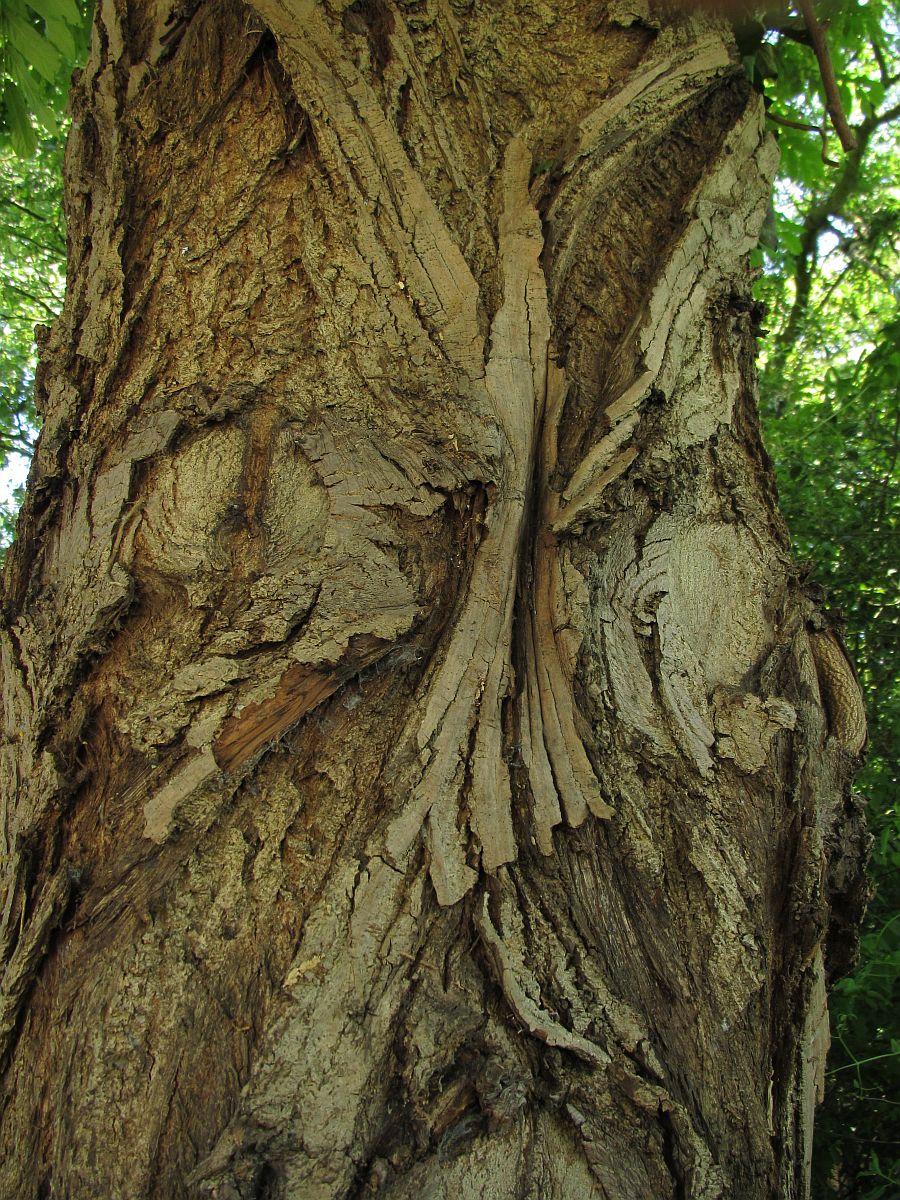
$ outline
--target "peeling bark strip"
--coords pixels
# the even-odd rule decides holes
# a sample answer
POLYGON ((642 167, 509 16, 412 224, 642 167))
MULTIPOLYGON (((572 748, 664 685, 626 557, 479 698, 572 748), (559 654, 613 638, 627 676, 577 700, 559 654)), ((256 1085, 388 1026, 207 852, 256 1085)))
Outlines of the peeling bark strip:
POLYGON ((775 153, 725 27, 705 19, 659 19, 646 3, 517 5, 367 0, 112 4, 98 4, 91 58, 75 91, 66 183, 71 252, 66 308, 42 353, 37 400, 46 416, 17 540, 7 559, 0 662, 4 736, 0 748, 0 1196, 188 1200, 209 1196, 293 1200, 564 1197, 805 1198, 813 1115, 828 1046, 824 980, 843 960, 861 911, 865 837, 848 778, 866 737, 859 688, 839 641, 798 585, 757 429, 747 262, 766 208, 775 153))
POLYGON ((853 668, 839 639, 831 632, 813 633, 810 639, 820 688, 831 730, 836 738, 851 755, 859 755, 865 746, 867 736, 865 712, 859 686, 853 668))
POLYGON ((527 716, 527 758, 541 844, 548 853, 547 828, 560 820, 559 789, 571 824, 580 824, 590 810, 598 816, 610 817, 574 724, 570 681, 559 668, 551 603, 554 544, 540 533, 532 582, 517 579, 526 520, 535 487, 547 495, 547 478, 534 479, 536 433, 546 416, 548 386, 555 391, 546 419, 550 446, 560 414, 563 373, 548 362, 550 329, 544 277, 538 262, 542 242, 539 218, 527 192, 531 157, 523 142, 515 138, 507 148, 501 175, 499 238, 503 301, 493 321, 485 377, 486 404, 493 411, 501 437, 503 466, 484 520, 485 531, 477 552, 466 598, 440 666, 430 682, 416 741, 425 768, 411 805, 391 826, 384 846, 393 862, 407 861, 422 822, 428 818, 431 872, 439 903, 454 904, 473 886, 479 876, 466 862, 466 842, 461 830, 460 808, 468 807, 468 818, 485 870, 492 871, 516 858, 509 770, 504 761, 502 708, 513 692, 512 641, 517 596, 528 631, 525 668, 535 701, 527 716))
MULTIPOLYGON (((510 954, 490 919, 486 895, 482 913, 476 919, 476 926, 493 960, 503 993, 516 1015, 528 1031, 541 1041, 551 1046, 570 1051, 577 1056, 594 1065, 601 1065, 610 1062, 609 1055, 599 1047, 556 1022, 529 996, 510 954)), ((531 979, 532 988, 537 990, 536 980, 531 979)))

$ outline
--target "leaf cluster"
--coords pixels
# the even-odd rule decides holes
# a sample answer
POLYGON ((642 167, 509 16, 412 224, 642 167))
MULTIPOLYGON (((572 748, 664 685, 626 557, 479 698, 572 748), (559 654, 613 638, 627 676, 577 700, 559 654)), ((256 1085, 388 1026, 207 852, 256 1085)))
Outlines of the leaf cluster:
POLYGON ((86 10, 75 0, 0 0, 0 150, 9 145, 19 156, 28 157, 36 153, 39 137, 36 125, 49 134, 57 134, 73 65, 84 55, 87 32, 86 10))
MULTIPOLYGON (((43 138, 36 155, 26 160, 15 155, 10 148, 0 149, 0 469, 30 459, 39 422, 33 406, 33 388, 36 365, 35 326, 50 324, 60 310, 64 293, 66 248, 61 209, 62 197, 62 138, 43 138)), ((0 505, 0 547, 11 541, 15 515, 22 496, 18 495, 0 505)))
MULTIPOLYGON (((0 340, 0 470, 30 457, 38 425, 31 398, 36 361, 34 330, 37 324, 50 324, 60 309, 64 287, 65 238, 62 216, 62 149, 65 130, 64 107, 72 70, 86 52, 89 28, 87 4, 80 0, 0 0, 0 340)), ((0 504, 0 549, 11 540, 22 490, 18 488, 0 504)))
POLYGON ((858 781, 866 796, 874 841, 870 874, 875 891, 862 936, 859 966, 831 993, 832 1035, 826 1102, 817 1118, 813 1195, 821 1200, 872 1199, 900 1195, 900 965, 900 814, 897 807, 900 750, 900 288, 900 10, 895 0, 819 4, 827 32, 842 105, 856 133, 857 149, 843 155, 831 130, 816 59, 791 9, 770 17, 747 66, 763 91, 782 157, 758 296, 766 304, 769 335, 761 355, 761 401, 767 444, 775 462, 781 505, 792 533, 796 554, 823 589, 857 667, 866 697, 870 730, 870 758, 858 781))

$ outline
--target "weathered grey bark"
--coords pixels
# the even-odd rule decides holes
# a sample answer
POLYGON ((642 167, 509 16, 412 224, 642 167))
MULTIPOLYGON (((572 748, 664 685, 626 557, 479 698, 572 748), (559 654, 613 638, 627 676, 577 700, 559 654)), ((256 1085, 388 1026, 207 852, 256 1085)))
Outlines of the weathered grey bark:
POLYGON ((829 915, 852 928, 863 842, 847 781, 866 734, 852 669, 795 576, 756 422, 748 258, 764 213, 775 153, 724 26, 703 18, 655 20, 643 0, 602 5, 424 0, 102 3, 90 62, 77 86, 67 167, 71 281, 65 311, 44 349, 38 392, 46 417, 17 543, 8 560, 3 630, 2 1193, 4 1197, 507 1197, 802 1197, 827 1039, 823 959, 829 915))

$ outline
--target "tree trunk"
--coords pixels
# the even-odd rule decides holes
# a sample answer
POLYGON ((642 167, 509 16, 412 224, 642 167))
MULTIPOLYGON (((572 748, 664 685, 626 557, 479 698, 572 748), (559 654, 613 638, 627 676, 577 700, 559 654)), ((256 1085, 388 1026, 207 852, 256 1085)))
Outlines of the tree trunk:
POLYGON ((417 0, 99 3, 91 58, 75 89, 67 169, 70 284, 64 313, 44 345, 37 394, 46 419, 6 580, 2 636, 4 882, 0 1195, 12 1198, 563 1198, 803 1198, 827 1041, 824 974, 845 959, 860 901, 864 834, 848 783, 866 734, 855 675, 793 567, 756 418, 750 254, 766 209, 776 153, 724 22, 654 17, 644 0, 570 4, 417 0))

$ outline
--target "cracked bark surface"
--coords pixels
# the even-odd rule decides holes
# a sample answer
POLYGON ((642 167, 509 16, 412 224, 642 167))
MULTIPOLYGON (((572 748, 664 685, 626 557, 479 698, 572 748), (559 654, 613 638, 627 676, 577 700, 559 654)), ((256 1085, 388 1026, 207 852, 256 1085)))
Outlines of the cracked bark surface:
POLYGON ((99 4, 91 56, 75 90, 66 179, 70 253, 67 305, 43 351, 36 395, 46 418, 3 587, 0 1193, 12 1197, 472 1198, 803 1197, 827 1042, 826 975, 846 962, 860 911, 866 837, 849 782, 866 733, 853 667, 796 577, 757 427, 747 260, 765 212, 776 154, 724 23, 656 14, 648 5, 360 0, 119 4, 99 4))

